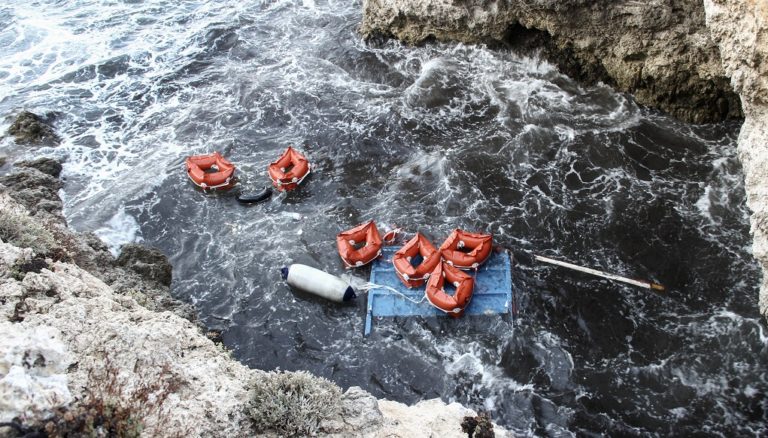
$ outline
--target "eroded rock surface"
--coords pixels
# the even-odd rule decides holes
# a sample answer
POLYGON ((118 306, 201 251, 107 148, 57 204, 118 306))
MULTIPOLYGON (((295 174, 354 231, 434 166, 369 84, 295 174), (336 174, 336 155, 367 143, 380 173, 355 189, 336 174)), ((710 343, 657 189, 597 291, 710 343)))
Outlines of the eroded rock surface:
POLYGON ((7 175, 0 177, 0 183, 15 199, 26 207, 33 216, 41 212, 47 213, 46 218, 52 218, 63 223, 64 219, 62 212, 63 205, 58 195, 62 185, 58 178, 33 167, 21 167, 7 175))
POLYGON ((764 274, 760 294, 759 305, 761 313, 768 319, 768 261, 768 2, 764 0, 744 0, 726 1, 704 0, 707 24, 715 41, 719 44, 723 64, 734 88, 740 95, 743 103, 745 120, 738 138, 738 151, 744 170, 748 205, 752 211, 751 228, 753 235, 753 253, 763 267, 764 274))
POLYGON ((700 123, 742 117, 738 95, 733 92, 720 61, 718 48, 711 38, 705 24, 704 9, 700 0, 608 1, 568 1, 532 0, 523 2, 463 0, 365 0, 361 30, 364 37, 393 36, 408 43, 417 44, 432 39, 470 43, 522 44, 542 49, 545 56, 567 74, 586 83, 600 81, 614 86, 619 90, 633 93, 640 103, 658 108, 680 119, 700 123))
POLYGON ((21 111, 9 128, 8 133, 13 136, 16 142, 20 144, 54 146, 60 144, 60 139, 50 124, 49 121, 29 111, 21 111))
POLYGON ((20 161, 15 163, 15 167, 33 168, 53 177, 54 178, 59 178, 62 170, 62 164, 58 161, 51 158, 45 157, 27 161, 20 161))

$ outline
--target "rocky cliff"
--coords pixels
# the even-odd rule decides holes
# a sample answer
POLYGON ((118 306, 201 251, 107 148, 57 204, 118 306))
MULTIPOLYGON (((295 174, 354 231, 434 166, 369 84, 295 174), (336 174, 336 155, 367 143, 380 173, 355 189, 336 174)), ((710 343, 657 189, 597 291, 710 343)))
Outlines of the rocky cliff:
MULTIPOLYGON (((343 392, 331 382, 303 373, 268 372, 249 369, 232 358, 227 350, 204 335, 195 321, 193 309, 171 298, 168 288, 172 272, 164 256, 156 250, 130 244, 116 260, 95 236, 75 234, 66 227, 56 194, 58 166, 49 159, 20 164, 26 167, 0 179, 0 334, 0 436, 117 436, 179 436, 222 437, 318 435, 323 436, 411 437, 418 436, 463 437, 462 418, 477 414, 459 405, 430 400, 411 406, 376 398, 355 386, 343 392)), ((496 427, 495 436, 507 436, 505 431, 496 427)))
POLYGON ((761 288, 759 304, 761 313, 768 318, 768 268, 768 0, 705 0, 706 21, 712 37, 720 47, 722 63, 734 89, 741 96, 744 112, 744 121, 738 138, 738 151, 744 169, 748 204, 753 213, 751 217, 751 229, 754 238, 753 253, 763 267, 764 276, 761 288))
MULTIPOLYGON (((754 241, 753 252, 762 265, 764 272, 768 272, 768 121, 768 73, 765 61, 768 49, 766 26, 768 7, 766 0, 665 0, 641 1, 463 0, 365 0, 363 22, 360 29, 365 38, 394 37, 413 45, 432 39, 473 43, 520 45, 524 48, 538 50, 565 73, 583 82, 601 81, 633 94, 639 103, 655 107, 681 119, 697 123, 720 121, 731 118, 745 118, 738 142, 739 153, 744 168, 754 241)), ((768 276, 764 276, 760 296, 760 312, 768 318, 768 276)))
POLYGON ((365 0, 361 31, 364 37, 392 36, 413 45, 432 39, 476 43, 523 45, 537 48, 566 74, 588 83, 601 81, 634 95, 638 102, 661 109, 678 118, 699 123, 741 117, 739 98, 731 88, 720 60, 718 47, 712 40, 706 27, 704 9, 700 0, 609 1, 497 0, 365 0))

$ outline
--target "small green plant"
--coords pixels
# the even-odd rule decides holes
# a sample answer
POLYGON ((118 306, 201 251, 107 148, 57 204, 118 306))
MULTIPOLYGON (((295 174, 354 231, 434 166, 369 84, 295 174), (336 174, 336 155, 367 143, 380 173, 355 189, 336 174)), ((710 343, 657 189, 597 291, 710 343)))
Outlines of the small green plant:
POLYGON ((322 420, 330 418, 339 413, 341 392, 338 386, 326 379, 314 376, 306 372, 278 372, 269 373, 252 381, 251 396, 249 412, 257 432, 272 430, 288 436, 302 436, 313 435, 318 429, 322 420))
POLYGON ((56 247, 56 243, 51 232, 38 221, 22 212, 8 209, 4 209, 0 211, 0 239, 5 242, 15 245, 22 248, 30 248, 37 254, 43 255, 49 253, 56 247))

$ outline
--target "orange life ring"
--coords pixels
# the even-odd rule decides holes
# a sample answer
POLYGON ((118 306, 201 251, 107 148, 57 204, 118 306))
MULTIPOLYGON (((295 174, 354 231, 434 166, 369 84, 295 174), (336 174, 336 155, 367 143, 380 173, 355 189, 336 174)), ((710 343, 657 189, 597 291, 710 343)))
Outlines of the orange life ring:
POLYGON ((440 261, 440 254, 430 242, 428 239, 419 233, 415 233, 417 234, 393 255, 393 264, 398 277, 408 288, 418 287, 424 284, 429 277, 431 272, 440 261), (421 256, 422 260, 418 265, 414 266, 412 262, 416 256, 421 256))
POLYGON ((425 293, 427 300, 435 307, 447 313, 451 316, 455 318, 462 316, 473 295, 474 283, 474 278, 444 261, 439 263, 432 273, 428 281, 425 293), (444 283, 447 279, 455 288, 453 295, 449 295, 444 289, 444 283))
POLYGON ((271 163, 268 168, 268 172, 274 186, 281 191, 288 191, 297 188, 310 172, 310 165, 306 157, 296 150, 289 146, 280 157, 277 161, 271 163))
POLYGON ((214 189, 227 187, 231 184, 231 180, 235 170, 235 166, 227 160, 218 152, 214 152, 211 154, 192 156, 188 157, 185 162, 188 176, 195 184, 204 189, 214 189), (208 171, 215 170, 212 172, 208 171))
POLYGON ((460 269, 475 269, 487 260, 491 253, 492 247, 492 235, 476 233, 470 233, 457 228, 449 236, 439 249, 444 259, 450 264, 460 269))
POLYGON ((337 245, 339 254, 345 264, 348 268, 362 266, 369 263, 375 259, 381 254, 382 240, 374 221, 369 221, 337 235, 337 245))

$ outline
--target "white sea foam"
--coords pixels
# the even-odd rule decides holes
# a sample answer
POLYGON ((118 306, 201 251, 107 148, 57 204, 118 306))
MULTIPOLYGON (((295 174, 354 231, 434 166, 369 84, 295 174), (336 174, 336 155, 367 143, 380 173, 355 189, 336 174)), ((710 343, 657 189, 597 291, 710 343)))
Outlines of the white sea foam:
POLYGON ((126 212, 124 207, 121 206, 118 210, 107 222, 104 227, 98 228, 94 232, 100 239, 106 243, 112 253, 116 258, 119 253, 121 246, 127 243, 140 242, 143 240, 140 233, 140 227, 135 218, 126 212))

